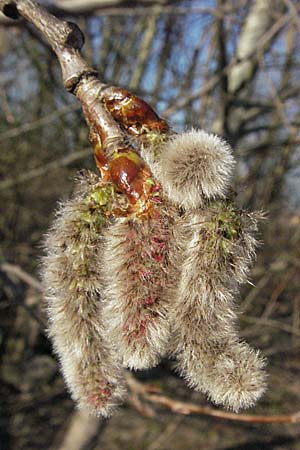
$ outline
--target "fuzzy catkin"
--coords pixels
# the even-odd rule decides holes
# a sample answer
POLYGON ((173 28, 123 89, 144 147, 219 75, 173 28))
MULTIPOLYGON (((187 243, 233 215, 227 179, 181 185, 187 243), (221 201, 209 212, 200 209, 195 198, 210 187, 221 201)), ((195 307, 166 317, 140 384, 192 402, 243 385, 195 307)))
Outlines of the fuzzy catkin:
POLYGON ((103 261, 103 239, 102 234, 106 219, 104 214, 105 200, 110 201, 106 191, 98 191, 98 195, 89 195, 100 178, 88 172, 80 181, 73 199, 62 204, 45 242, 46 256, 43 261, 43 280, 46 291, 46 300, 49 319, 49 335, 59 358, 63 374, 72 396, 80 408, 92 414, 109 416, 124 397, 125 391, 122 370, 112 343, 106 337, 106 331, 102 317, 102 280, 101 269, 103 261), (92 199, 99 199, 99 194, 101 198, 101 205, 92 199))
POLYGON ((230 146, 224 140, 217 136, 202 130, 196 130, 192 130, 179 134, 171 134, 165 137, 165 141, 146 146, 144 148, 142 154, 152 170, 155 177, 159 180, 165 193, 172 202, 186 209, 192 209, 203 205, 205 201, 224 197, 228 187, 232 171, 235 163, 230 146))
POLYGON ((172 282, 172 270, 169 260, 169 243, 172 230, 172 207, 167 214, 163 204, 155 207, 150 218, 144 218, 118 219, 106 232, 106 239, 104 257, 106 264, 103 270, 106 284, 106 297, 104 309, 104 315, 108 324, 110 337, 116 344, 124 365, 132 369, 144 369, 154 367, 166 353, 170 334, 169 311, 172 300, 172 295, 167 293, 172 282))
POLYGON ((179 372, 188 382, 190 386, 207 394, 212 401, 235 411, 252 406, 265 390, 264 360, 259 356, 259 352, 254 350, 246 343, 239 341, 236 325, 236 315, 233 298, 239 284, 246 279, 250 263, 254 255, 256 241, 253 236, 257 226, 255 215, 234 211, 233 206, 219 204, 205 209, 188 213, 178 226, 176 239, 181 241, 181 274, 178 287, 177 298, 172 311, 174 332, 171 343, 173 356, 177 359, 176 365, 179 372))

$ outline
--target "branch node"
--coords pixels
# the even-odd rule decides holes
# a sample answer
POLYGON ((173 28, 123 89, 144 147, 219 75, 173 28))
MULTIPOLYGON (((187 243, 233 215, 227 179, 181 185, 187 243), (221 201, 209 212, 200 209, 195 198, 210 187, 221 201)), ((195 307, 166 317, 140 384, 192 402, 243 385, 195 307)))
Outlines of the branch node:
POLYGON ((71 22, 68 21, 67 23, 70 29, 70 31, 66 39, 65 44, 67 46, 76 49, 81 50, 84 44, 84 36, 82 32, 79 27, 75 23, 71 22))
POLYGON ((97 71, 92 68, 89 68, 81 72, 73 74, 69 77, 64 80, 64 86, 67 91, 71 93, 76 95, 76 91, 82 79, 84 78, 86 79, 90 77, 97 77, 98 73, 97 71))
POLYGON ((8 3, 4 4, 2 11, 4 15, 14 20, 19 19, 20 16, 16 6, 14 2, 6 2, 8 3))

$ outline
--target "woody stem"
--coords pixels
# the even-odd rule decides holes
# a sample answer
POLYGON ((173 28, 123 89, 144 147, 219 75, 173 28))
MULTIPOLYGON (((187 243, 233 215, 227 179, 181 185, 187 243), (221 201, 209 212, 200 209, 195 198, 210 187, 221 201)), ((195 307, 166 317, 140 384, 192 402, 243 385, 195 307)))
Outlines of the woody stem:
POLYGON ((22 17, 40 31, 41 34, 54 51, 57 57, 61 67, 64 86, 67 90, 77 96, 82 104, 83 109, 87 122, 97 130, 101 138, 103 147, 114 145, 120 145, 124 140, 124 134, 113 118, 108 112, 103 104, 99 99, 99 92, 107 86, 96 78, 97 71, 90 67, 80 53, 84 43, 84 37, 81 31, 77 25, 73 23, 64 21, 52 15, 44 8, 33 0, 0 0, 0 10, 9 17, 15 19, 22 17))

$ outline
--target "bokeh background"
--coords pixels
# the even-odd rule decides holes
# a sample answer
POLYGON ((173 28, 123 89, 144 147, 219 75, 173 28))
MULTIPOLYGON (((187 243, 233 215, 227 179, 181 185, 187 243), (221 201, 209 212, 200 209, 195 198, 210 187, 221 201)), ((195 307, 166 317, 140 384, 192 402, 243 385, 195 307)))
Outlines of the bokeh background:
MULTIPOLYGON (((106 82, 125 87, 147 100, 178 131, 193 127, 206 129, 224 136, 233 146, 237 164, 233 184, 240 207, 267 211, 267 217, 260 229, 260 246, 249 284, 243 287, 239 300, 241 307, 241 336, 263 351, 268 360, 269 390, 250 414, 290 414, 300 410, 300 269, 300 41, 300 5, 298 0, 191 0, 156 1, 50 0, 43 2, 51 11, 78 24, 86 36, 84 55, 98 69, 100 78, 106 82)), ((1 387, 0 448, 4 450, 93 450, 195 450, 300 449, 300 424, 257 424, 223 420, 201 415, 181 415, 152 403, 150 412, 140 399, 133 398, 109 421, 86 419, 75 412, 45 333, 45 318, 38 272, 44 234, 53 218, 57 202, 71 194, 75 172, 82 168, 95 169, 86 126, 77 100, 63 90, 59 65, 53 54, 34 29, 23 23, 15 23, 0 15, 0 227, 1 239, 0 262, 0 329, 1 387)), ((141 382, 153 384, 171 398, 210 406, 204 396, 187 388, 183 380, 179 379, 166 360, 156 369, 135 374, 141 382)))

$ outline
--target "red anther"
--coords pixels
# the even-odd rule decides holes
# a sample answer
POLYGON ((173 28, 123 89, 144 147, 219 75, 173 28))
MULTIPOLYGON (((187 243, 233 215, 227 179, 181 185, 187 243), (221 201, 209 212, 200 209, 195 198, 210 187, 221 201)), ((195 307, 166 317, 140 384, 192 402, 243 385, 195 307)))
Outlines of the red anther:
POLYGON ((157 196, 153 197, 151 197, 151 201, 155 203, 160 203, 162 202, 162 198, 157 196))
POLYGON ((143 334, 145 332, 146 324, 147 326, 147 321, 148 320, 144 319, 140 321, 139 326, 139 334, 143 334))
POLYGON ((157 286, 161 286, 161 281, 158 277, 154 277, 152 280, 152 284, 157 286))
POLYGON ((89 404, 93 405, 93 406, 97 407, 102 404, 104 400, 108 399, 112 396, 112 392, 110 388, 106 387, 107 388, 100 388, 98 392, 89 396, 87 400, 89 404))
POLYGON ((99 404, 99 396, 96 394, 89 396, 87 400, 89 404, 90 404, 97 407, 99 404))
POLYGON ((163 259, 163 255, 159 254, 155 252, 152 252, 151 254, 153 259, 157 262, 161 262, 163 259))
POLYGON ((107 398, 111 397, 112 394, 111 389, 110 389, 106 387, 107 388, 100 389, 100 396, 107 398))
POLYGON ((165 244, 166 245, 164 241, 160 240, 162 239, 158 237, 153 237, 152 240, 153 243, 161 248, 165 248, 165 244))
POLYGON ((146 306, 150 306, 154 304, 156 302, 157 298, 156 296, 150 296, 146 297, 143 301, 143 304, 146 306))
POLYGON ((164 251, 166 247, 166 243, 158 238, 155 238, 155 236, 152 240, 152 245, 154 249, 152 253, 158 254, 162 254, 164 251))
POLYGON ((139 271, 140 278, 146 280, 148 280, 151 276, 151 271, 149 270, 145 270, 143 269, 139 271))
POLYGON ((156 183, 158 184, 155 184, 155 185, 151 187, 151 193, 153 193, 157 192, 161 190, 161 188, 160 184, 156 183))

